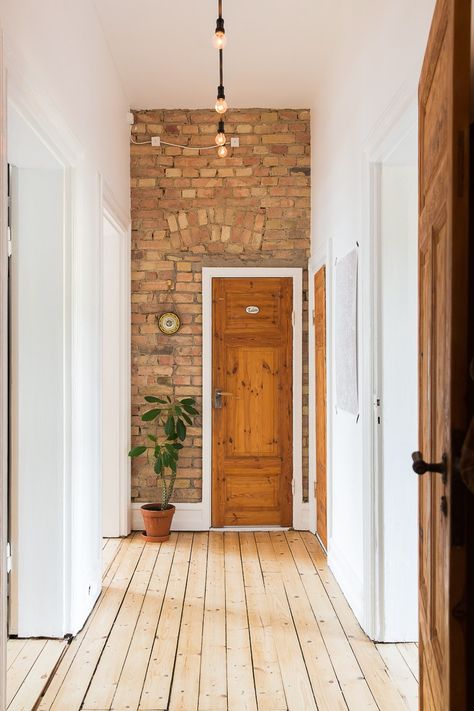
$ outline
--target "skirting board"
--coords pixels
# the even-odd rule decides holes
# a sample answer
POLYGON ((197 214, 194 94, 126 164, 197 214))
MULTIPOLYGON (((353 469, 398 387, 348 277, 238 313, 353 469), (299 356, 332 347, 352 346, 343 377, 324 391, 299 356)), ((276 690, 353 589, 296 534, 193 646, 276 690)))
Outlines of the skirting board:
MULTIPOLYGON (((192 531, 209 530, 208 519, 208 515, 201 503, 196 504, 188 503, 183 504, 177 503, 172 525, 172 530, 179 531, 192 531)), ((140 509, 143 503, 137 503, 133 502, 131 505, 131 516, 132 530, 137 531, 143 530, 143 523, 140 509)), ((300 530, 309 530, 309 504, 303 503, 300 509, 300 520, 294 524, 295 529, 300 530)))
POLYGON ((360 578, 345 556, 341 552, 334 543, 334 539, 330 539, 328 543, 328 565, 360 625, 364 628, 363 619, 363 586, 360 578))

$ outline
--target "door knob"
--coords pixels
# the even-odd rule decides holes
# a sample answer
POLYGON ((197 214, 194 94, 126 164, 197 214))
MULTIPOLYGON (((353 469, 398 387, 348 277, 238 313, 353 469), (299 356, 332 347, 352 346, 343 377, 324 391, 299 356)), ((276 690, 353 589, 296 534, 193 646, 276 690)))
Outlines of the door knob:
POLYGON ((229 392, 226 392, 219 389, 216 389, 214 395, 214 406, 217 410, 222 408, 222 397, 225 396, 233 396, 233 393, 229 392))
POLYGON ((446 482, 447 476, 447 455, 443 453, 442 462, 438 463, 428 463, 424 461, 422 453, 418 451, 412 454, 413 465, 412 466, 413 470, 417 475, 421 476, 428 472, 437 473, 442 474, 443 482, 446 482))

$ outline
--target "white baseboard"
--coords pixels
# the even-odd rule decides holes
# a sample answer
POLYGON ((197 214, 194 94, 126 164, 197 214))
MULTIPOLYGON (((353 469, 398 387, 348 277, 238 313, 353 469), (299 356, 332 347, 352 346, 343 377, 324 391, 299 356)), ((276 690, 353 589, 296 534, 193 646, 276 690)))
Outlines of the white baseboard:
POLYGON ((310 511, 308 502, 303 502, 294 512, 294 517, 293 528, 296 530, 305 531, 309 530, 310 511))
POLYGON ((328 564, 356 618, 362 628, 364 623, 363 588, 362 580, 348 560, 338 547, 334 544, 334 540, 330 539, 328 546, 328 564))
MULTIPOLYGON (((201 503, 175 503, 176 509, 172 524, 172 530, 177 531, 198 531, 210 529, 209 513, 201 503)), ((131 502, 131 530, 136 531, 143 530, 143 524, 142 515, 140 509, 144 502, 137 503, 131 502)), ((295 530, 309 530, 308 526, 309 522, 309 507, 308 503, 303 503, 299 509, 298 519, 294 524, 295 530)))

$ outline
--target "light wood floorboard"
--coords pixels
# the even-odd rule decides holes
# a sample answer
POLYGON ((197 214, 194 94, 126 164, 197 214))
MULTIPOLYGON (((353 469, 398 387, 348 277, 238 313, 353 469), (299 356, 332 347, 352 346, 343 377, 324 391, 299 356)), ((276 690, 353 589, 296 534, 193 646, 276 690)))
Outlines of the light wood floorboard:
POLYGON ((323 551, 313 534, 294 532, 223 532, 173 534, 167 543, 149 544, 139 535, 103 541, 103 591, 83 630, 70 642, 39 640, 10 640, 8 647, 9 711, 329 711, 416 711, 418 700, 418 649, 416 644, 373 644, 363 633, 327 565, 323 551))
POLYGON ((7 711, 31 711, 35 706, 65 651, 68 645, 64 640, 27 639, 29 640, 11 639, 7 645, 8 670, 7 675, 7 711))

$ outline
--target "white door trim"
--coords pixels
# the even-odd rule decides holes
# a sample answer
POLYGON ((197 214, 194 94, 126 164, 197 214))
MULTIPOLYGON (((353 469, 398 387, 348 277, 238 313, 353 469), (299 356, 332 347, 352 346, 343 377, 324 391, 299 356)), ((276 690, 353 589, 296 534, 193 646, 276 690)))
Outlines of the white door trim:
MULTIPOLYGON (((58 542, 58 556, 62 570, 63 591, 62 635, 72 631, 71 609, 72 591, 71 557, 72 533, 72 478, 73 402, 75 395, 73 384, 74 364, 74 329, 77 306, 75 295, 76 211, 76 183, 78 167, 83 157, 82 148, 62 120, 54 105, 30 83, 31 73, 20 52, 4 38, 3 65, 2 73, 3 85, 3 111, 1 127, 2 151, 1 173, 6 176, 7 162, 7 140, 8 130, 6 114, 7 101, 11 103, 62 167, 64 171, 64 391, 64 451, 63 456, 64 468, 63 491, 64 508, 62 514, 62 540, 58 542)), ((1 330, 2 347, 6 338, 6 353, 2 355, 2 385, 7 366, 3 359, 8 357, 8 317, 2 318, 8 303, 7 287, 8 281, 3 275, 4 264, 3 256, 7 248, 7 216, 0 211, 1 223, 0 231, 1 241, 2 287, 0 308, 2 313, 1 330)), ((2 421, 8 423, 8 383, 5 379, 5 386, 2 390, 2 411, 7 408, 2 421)), ((0 184, 2 205, 6 205, 7 186, 5 178, 0 184)), ((7 521, 7 502, 2 495, 2 520, 7 521)), ((8 441, 1 441, 2 462, 8 451, 8 441)), ((1 555, 2 571, 4 559, 3 553, 5 549, 2 541, 1 555)), ((2 608, 7 597, 2 589, 2 608)))
POLYGON ((302 472, 302 418, 303 414, 302 401, 303 361, 302 356, 302 268, 214 267, 204 267, 202 271, 203 321, 203 482, 202 497, 203 519, 207 524, 206 529, 211 527, 212 454, 212 278, 256 277, 254 278, 288 277, 293 279, 293 303, 294 317, 293 340, 293 476, 294 484, 293 507, 293 525, 295 529, 307 530, 309 525, 309 503, 303 503, 302 472))
POLYGON ((7 570, 6 566, 7 524, 8 509, 7 504, 8 480, 8 306, 8 266, 7 243, 7 163, 6 140, 6 75, 3 46, 3 35, 0 28, 0 286, 0 422, 0 504, 1 508, 0 535, 0 708, 6 708, 7 628, 7 570))
POLYGON ((380 432, 376 425, 376 402, 381 388, 379 368, 380 299, 379 268, 381 206, 381 165, 406 136, 417 116, 416 86, 407 85, 402 87, 365 142, 363 157, 363 233, 368 238, 361 243, 361 261, 362 307, 361 311, 362 351, 362 381, 361 396, 363 483, 363 544, 364 552, 363 629, 373 639, 382 639, 384 616, 383 593, 383 494, 382 469, 380 465, 380 432))
MULTIPOLYGON (((104 179, 100 177, 101 210, 103 216, 116 230, 120 237, 120 296, 119 313, 120 327, 120 350, 118 354, 120 375, 120 441, 119 448, 121 453, 120 468, 116 479, 117 495, 112 498, 119 503, 116 513, 116 522, 114 526, 117 536, 127 536, 131 530, 131 464, 127 453, 130 449, 131 431, 131 273, 131 229, 126 217, 121 214, 104 179)), ((102 283, 103 277, 103 218, 100 222, 100 277, 102 283)), ((100 307, 101 319, 103 312, 103 287, 101 282, 100 295, 101 302, 100 307)), ((102 352, 100 362, 104 366, 102 352)), ((102 419, 102 402, 101 404, 101 423, 102 419)))

